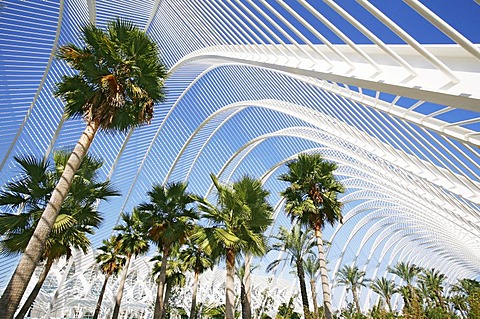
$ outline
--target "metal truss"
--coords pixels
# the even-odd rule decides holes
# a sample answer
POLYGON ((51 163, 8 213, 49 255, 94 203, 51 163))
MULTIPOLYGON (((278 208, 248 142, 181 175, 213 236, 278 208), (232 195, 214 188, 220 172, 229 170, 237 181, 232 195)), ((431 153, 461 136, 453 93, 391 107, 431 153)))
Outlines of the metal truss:
MULTIPOLYGON (((0 158, 0 181, 2 185, 18 173, 13 156, 29 154, 47 158, 54 149, 71 147, 85 125, 79 120, 65 122, 62 118, 62 103, 52 97, 52 90, 62 75, 72 71, 54 56, 58 46, 68 42, 78 43, 79 27, 88 22, 103 26, 117 15, 131 19, 157 41, 170 72, 166 82, 168 97, 164 104, 156 106, 153 124, 125 133, 99 133, 90 151, 106 160, 101 173, 122 191, 123 196, 99 207, 106 221, 92 238, 92 251, 55 265, 35 305, 36 314, 43 317, 84 314, 94 305, 102 278, 94 266, 95 249, 112 231, 120 212, 129 210, 143 200, 153 183, 186 180, 192 192, 209 196, 212 189, 208 176, 211 171, 227 183, 246 173, 261 179, 271 194, 270 200, 275 209, 275 224, 266 232, 273 235, 280 226, 290 226, 279 193, 284 187, 276 178, 286 170, 284 164, 303 152, 319 153, 338 164, 337 176, 345 185, 343 223, 334 229, 325 229, 325 238, 332 243, 327 252, 333 284, 336 271, 344 264, 356 264, 372 278, 389 275, 387 269, 399 261, 409 261, 445 272, 450 283, 461 277, 478 278, 480 266, 480 63, 480 47, 466 29, 459 29, 432 3, 428 5, 417 0, 395 1, 398 11, 409 12, 409 18, 398 15, 383 2, 360 0, 346 2, 329 0, 318 1, 244 0, 161 0, 127 1, 88 0, 26 1, 5 0, 0 8, 0 115, 2 119, 0 158), (413 19, 442 41, 425 44, 420 35, 408 28, 407 19, 413 19)), ((128 313, 147 313, 154 294, 149 257, 136 259, 129 274, 123 309, 128 313)), ((262 305, 265 290, 287 302, 297 283, 284 270, 265 275, 264 266, 279 256, 270 254, 254 262, 261 265, 253 291, 255 307, 262 305)), ((222 269, 218 268, 202 279, 201 302, 221 300, 222 269)), ((16 262, 16 258, 0 257, 0 292, 6 284, 16 262)), ((104 305, 106 314, 110 310, 117 283, 109 285, 104 305)), ((333 303, 339 308, 345 300, 346 290, 334 287, 333 303)), ((362 294, 362 306, 367 310, 377 297, 366 291, 362 294)), ((190 297, 188 288, 177 292, 185 307, 190 297)), ((480 14, 478 2, 460 4, 480 14)))

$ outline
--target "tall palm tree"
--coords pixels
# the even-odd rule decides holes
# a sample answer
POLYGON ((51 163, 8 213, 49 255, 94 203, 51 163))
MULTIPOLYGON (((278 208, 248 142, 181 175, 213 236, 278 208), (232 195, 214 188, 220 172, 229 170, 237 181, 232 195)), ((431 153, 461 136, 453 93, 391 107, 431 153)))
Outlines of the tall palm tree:
POLYGON ((267 193, 263 188, 260 182, 246 176, 231 186, 221 185, 216 177, 212 173, 211 177, 217 192, 217 204, 213 205, 204 199, 198 198, 200 209, 204 212, 203 216, 211 226, 204 228, 193 236, 202 243, 201 248, 226 257, 226 296, 225 319, 234 319, 234 303, 235 295, 234 290, 235 260, 239 253, 248 252, 258 256, 265 254, 267 244, 263 232, 272 222, 272 208, 266 201, 267 193))
POLYGON ((306 225, 314 230, 317 243, 323 294, 325 314, 327 319, 333 319, 331 300, 331 296, 322 237, 322 230, 327 223, 333 226, 337 222, 342 220, 341 209, 341 204, 337 198, 338 193, 342 193, 344 189, 343 185, 334 178, 333 173, 337 168, 336 164, 326 161, 318 154, 299 154, 298 159, 292 161, 287 164, 288 172, 279 176, 279 180, 287 182, 290 184, 281 194, 286 200, 286 211, 292 218, 297 220, 302 224, 306 225))
POLYGON ((125 264, 118 288, 115 300, 115 304, 112 319, 117 319, 119 314, 121 302, 123 296, 124 286, 128 272, 130 263, 132 258, 147 252, 149 248, 148 240, 144 232, 145 228, 143 221, 145 220, 146 216, 140 211, 135 208, 131 214, 121 213, 121 217, 122 223, 114 227, 114 229, 117 233, 116 238, 116 249, 118 253, 125 256, 125 264))
MULTIPOLYGON (((86 156, 83 161, 74 179, 70 190, 55 222, 52 232, 47 240, 41 259, 46 262, 34 288, 17 315, 17 319, 24 318, 37 296, 54 262, 63 256, 70 257, 73 249, 78 249, 86 253, 91 243, 86 234, 93 234, 93 229, 98 227, 102 220, 95 204, 97 200, 104 200, 111 196, 120 195, 108 182, 98 182, 96 172, 104 164, 101 160, 86 156)), ((60 178, 69 156, 68 152, 58 151, 54 154, 54 165, 53 169, 47 162, 38 160, 32 157, 16 158, 17 163, 23 168, 22 177, 14 182, 8 183, 5 189, 0 195, 0 206, 20 207, 23 211, 19 214, 0 213, 0 233, 2 237, 0 244, 0 254, 15 254, 24 252, 33 233, 34 228, 47 204, 55 185, 60 178)))
POLYGON ((458 313, 463 319, 467 319, 468 313, 467 298, 464 298, 466 297, 459 295, 455 294, 449 297, 449 301, 452 306, 452 309, 458 313))
POLYGON ((314 307, 314 318, 319 318, 319 314, 318 307, 316 287, 316 282, 320 269, 320 265, 317 257, 312 255, 307 257, 304 261, 304 266, 305 272, 309 279, 312 298, 312 302, 314 307))
MULTIPOLYGON (((269 194, 267 190, 263 189, 261 182, 253 179, 247 176, 245 176, 234 184, 234 189, 236 194, 243 202, 247 209, 248 215, 256 216, 258 220, 260 216, 265 219, 265 223, 251 224, 250 228, 255 232, 263 234, 272 221, 272 215, 273 209, 266 200, 269 194)), ((242 285, 244 289, 244 298, 242 304, 242 311, 243 319, 252 319, 251 298, 251 276, 250 276, 252 269, 251 263, 253 255, 262 255, 264 252, 258 252, 256 245, 248 245, 243 249, 244 259, 242 285)))
POLYGON ((113 275, 118 275, 118 274, 125 264, 125 257, 117 253, 117 239, 114 235, 107 240, 103 240, 103 245, 98 249, 99 251, 98 255, 95 258, 100 270, 105 276, 105 278, 99 295, 94 313, 93 319, 97 319, 100 313, 101 306, 106 288, 109 278, 113 275))
POLYGON ((419 282, 424 284, 428 290, 434 297, 434 301, 437 307, 441 308, 446 310, 446 306, 443 295, 443 286, 446 276, 438 271, 439 270, 431 269, 424 269, 419 276, 419 282))
POLYGON ((37 226, 30 242, 0 300, 0 309, 4 309, 6 318, 12 318, 36 266, 42 255, 46 241, 70 187, 76 171, 89 148, 98 129, 126 131, 137 126, 151 122, 154 104, 164 100, 164 93, 163 89, 166 70, 159 57, 159 49, 153 40, 143 31, 128 21, 119 19, 108 23, 106 32, 92 24, 82 27, 82 37, 85 47, 81 48, 73 44, 68 44, 60 47, 58 57, 68 63, 77 73, 72 76, 64 76, 55 91, 55 96, 60 97, 65 101, 65 118, 83 117, 87 125, 72 153, 63 173, 37 226))
POLYGON ((468 315, 470 318, 474 318, 478 317, 478 313, 476 314, 474 313, 479 311, 478 306, 480 303, 477 296, 480 296, 480 282, 476 280, 470 279, 461 279, 451 287, 451 291, 453 294, 450 301, 451 301, 455 309, 459 310, 463 318, 467 318, 468 315), (476 310, 471 308, 475 308, 475 302, 477 305, 476 310))
MULTIPOLYGON (((192 300, 190 310, 189 319, 193 319, 196 318, 196 303, 199 275, 209 268, 212 268, 214 265, 214 257, 206 253, 194 240, 190 239, 191 240, 187 241, 180 253, 180 258, 188 269, 193 270, 194 274, 194 279, 192 291, 192 300)), ((196 226, 192 233, 196 233, 200 230, 199 226, 196 226)))
POLYGON ((382 297, 384 300, 389 312, 392 312, 391 299, 392 295, 396 292, 395 285, 395 284, 392 280, 388 280, 384 277, 380 278, 377 278, 373 280, 370 286, 371 289, 382 297))
POLYGON ((285 253, 285 256, 270 263, 267 267, 268 272, 274 269, 280 264, 289 261, 290 266, 295 266, 296 273, 299 280, 300 289, 304 314, 307 319, 309 316, 309 305, 305 280, 304 260, 308 255, 312 254, 311 249, 315 246, 315 242, 313 241, 311 229, 303 232, 301 224, 295 224, 291 230, 281 226, 277 235, 271 237, 278 240, 278 242, 272 245, 272 250, 280 251, 285 253))
POLYGON ((406 286, 398 286, 396 289, 396 290, 402 297, 404 304, 404 313, 406 309, 407 310, 412 309, 412 297, 410 291, 410 289, 406 286))
MULTIPOLYGON (((236 267, 236 271, 235 269, 236 274, 240 281, 240 301, 242 309, 242 319, 250 318, 251 316, 251 305, 249 301, 247 299, 247 290, 245 278, 246 278, 246 269, 248 266, 245 261, 238 267, 236 267)), ((250 272, 253 272, 257 267, 258 269, 258 264, 254 266, 250 266, 250 272)))
POLYGON ((345 265, 337 272, 337 281, 339 284, 347 286, 348 289, 351 289, 354 303, 358 314, 361 312, 359 301, 358 291, 361 286, 365 286, 365 271, 360 271, 357 265, 349 266, 345 265))
POLYGON ((420 307, 417 293, 413 285, 414 279, 421 273, 421 268, 415 265, 416 264, 412 264, 405 262, 398 262, 393 268, 389 268, 389 272, 399 277, 405 281, 407 285, 406 286, 408 291, 408 295, 403 295, 405 299, 405 306, 409 309, 416 312, 420 311, 420 307))
POLYGON ((187 192, 187 183, 170 183, 166 186, 158 185, 154 185, 152 190, 147 193, 150 198, 150 202, 145 202, 139 205, 137 208, 146 214, 146 227, 148 231, 149 238, 156 244, 163 256, 158 281, 158 286, 154 314, 155 319, 163 318, 165 281, 166 279, 167 261, 174 245, 184 243, 188 237, 193 228, 195 220, 198 219, 198 215, 191 205, 195 201, 191 194, 187 192))
MULTIPOLYGON (((187 266, 180 257, 179 247, 175 247, 170 254, 168 258, 167 265, 165 281, 164 308, 164 314, 169 307, 168 303, 170 298, 171 293, 174 287, 181 287, 185 286, 186 278, 184 273, 187 269, 187 266)), ((163 257, 160 253, 150 260, 156 261, 153 266, 152 273, 153 277, 158 277, 161 270, 161 266, 163 257)))
POLYGON ((423 304, 427 303, 426 304, 425 310, 433 309, 436 308, 437 303, 436 298, 432 291, 429 288, 425 282, 423 281, 418 280, 416 290, 417 294, 418 292, 419 302, 423 304))

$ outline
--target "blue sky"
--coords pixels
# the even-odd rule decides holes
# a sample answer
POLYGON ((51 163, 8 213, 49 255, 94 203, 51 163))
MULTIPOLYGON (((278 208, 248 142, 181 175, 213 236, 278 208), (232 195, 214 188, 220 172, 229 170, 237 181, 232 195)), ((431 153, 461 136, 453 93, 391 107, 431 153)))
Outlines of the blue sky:
MULTIPOLYGON (((387 15, 392 18, 396 23, 420 42, 425 44, 454 43, 450 39, 433 26, 404 2, 399 0, 374 0, 370 2, 387 15)), ((480 14, 480 6, 472 0, 429 0, 422 2, 443 19, 474 43, 480 43, 480 24, 479 20, 480 14)), ((354 0, 338 0, 337 3, 385 42, 391 44, 405 43, 403 41, 354 0)), ((358 44, 369 44, 372 42, 352 26, 323 1, 308 1, 321 13, 358 44)), ((313 24, 317 29, 333 43, 338 44, 344 44, 334 33, 316 20, 312 14, 296 1, 290 0, 285 2, 297 10, 302 17, 313 24)), ((275 2, 269 1, 272 6, 285 16, 289 16, 288 12, 275 2)), ((294 25, 307 35, 311 33, 299 23, 294 21, 294 25)), ((312 41, 319 42, 315 38, 311 37, 312 41)), ((263 22, 268 22, 262 17, 263 22)))

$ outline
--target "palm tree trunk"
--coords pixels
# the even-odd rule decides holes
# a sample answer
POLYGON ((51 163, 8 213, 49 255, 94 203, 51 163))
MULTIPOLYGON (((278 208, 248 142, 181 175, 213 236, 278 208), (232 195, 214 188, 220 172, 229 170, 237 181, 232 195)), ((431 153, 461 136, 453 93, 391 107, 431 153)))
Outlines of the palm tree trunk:
POLYGON ((441 293, 437 290, 435 292, 437 299, 438 299, 440 308, 445 309, 443 310, 447 310, 447 308, 444 301, 441 293))
POLYGON ((119 285, 116 296, 114 309, 113 312, 112 319, 117 319, 119 315, 120 308, 121 302, 123 295, 124 290, 124 286, 128 272, 128 270, 131 258, 131 254, 126 256, 126 261, 125 265, 119 285))
POLYGON ((247 317, 246 310, 246 292, 245 285, 243 281, 243 279, 240 284, 241 286, 241 293, 240 297, 242 309, 242 319, 244 319, 247 317))
POLYGON ((419 300, 418 301, 418 296, 413 287, 411 283, 407 283, 407 285, 410 297, 411 298, 410 303, 410 307, 409 309, 413 311, 414 314, 420 316, 420 310, 421 306, 419 300))
POLYGON ((195 269, 194 277, 193 290, 192 297, 192 301, 190 310, 190 314, 189 319, 194 319, 196 316, 196 305, 197 289, 198 285, 199 273, 198 268, 195 269))
POLYGON ((465 308, 463 305, 459 305, 460 312, 462 319, 468 319, 468 310, 465 304, 465 308))
POLYGON ((169 252, 167 248, 163 250, 161 266, 158 280, 157 295, 155 304, 154 315, 154 319, 159 319, 163 318, 164 300, 164 294, 166 277, 167 261, 168 256, 169 252))
POLYGON ((317 240, 318 254, 319 261, 322 286, 324 304, 324 308, 325 314, 326 319, 333 319, 333 315, 331 301, 331 297, 328 273, 327 269, 323 244, 322 234, 321 230, 318 225, 315 229, 315 236, 317 240))
POLYGON ((317 319, 319 318, 318 306, 316 290, 316 284, 315 280, 310 280, 311 291, 312 295, 312 299, 314 310, 314 318, 317 319))
POLYGON ((358 313, 360 313, 361 312, 360 307, 358 295, 357 287, 358 286, 354 285, 352 287, 352 295, 355 306, 358 313))
POLYGON ((0 319, 12 319, 26 289, 36 267, 43 253, 46 241, 52 229, 59 212, 61 206, 70 189, 73 178, 84 157, 88 150, 99 127, 97 123, 92 121, 87 126, 75 147, 68 161, 64 171, 51 197, 49 202, 40 219, 20 261, 5 290, 0 300, 0 309, 4 310, 1 315, 0 319))
POLYGON ((251 319, 252 314, 251 313, 251 265, 252 255, 248 252, 245 257, 245 265, 243 282, 245 290, 245 298, 242 313, 244 315, 243 319, 251 319))
POLYGON ((93 317, 93 319, 97 319, 99 315, 104 295, 106 288, 110 275, 111 274, 106 274, 105 279, 100 292, 93 317))
POLYGON ((388 309, 389 312, 392 312, 391 299, 389 296, 387 297, 385 297, 385 299, 388 309))
POLYGON ((44 319, 50 319, 51 317, 50 315, 54 309, 60 293, 60 291, 63 291, 62 287, 69 273, 74 261, 74 258, 68 258, 68 263, 66 267, 63 271, 63 274, 59 283, 49 303, 47 311, 45 313, 44 319))
POLYGON ((169 300, 172 289, 173 288, 171 282, 167 282, 165 291, 164 300, 163 312, 162 316, 165 317, 167 306, 168 308, 168 300, 169 300))
POLYGON ((226 264, 226 296, 225 315, 225 319, 234 319, 234 301, 235 297, 234 290, 235 263, 235 251, 232 249, 227 249, 226 264))
POLYGON ((16 319, 23 319, 26 314, 35 300, 50 270, 53 263, 53 259, 49 258, 47 258, 47 260, 43 270, 39 277, 39 278, 34 288, 25 302, 23 306, 15 318, 16 319))
POLYGON ((299 281, 301 295, 304 314, 305 319, 306 319, 310 318, 310 314, 308 298, 305 280, 305 275, 302 263, 303 263, 303 259, 296 262, 297 274, 299 281))

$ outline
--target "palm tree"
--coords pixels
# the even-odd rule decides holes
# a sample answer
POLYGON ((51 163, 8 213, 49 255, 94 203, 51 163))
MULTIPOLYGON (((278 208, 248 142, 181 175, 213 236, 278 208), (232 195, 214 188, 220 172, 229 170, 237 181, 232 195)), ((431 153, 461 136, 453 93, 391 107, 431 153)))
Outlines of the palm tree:
POLYGON ((354 303, 358 314, 361 312, 358 295, 358 290, 361 286, 365 286, 365 271, 361 271, 356 265, 350 266, 345 265, 338 271, 337 276, 338 276, 337 281, 339 284, 347 286, 347 289, 351 289, 354 303))
POLYGON ((441 308, 446 310, 446 306, 444 301, 443 292, 443 284, 446 276, 438 271, 432 268, 433 269, 425 269, 419 276, 419 282, 424 284, 429 292, 434 296, 434 301, 437 307, 441 308))
MULTIPOLYGON (((180 253, 180 258, 188 269, 193 270, 194 274, 194 278, 192 296, 192 300, 190 310, 189 319, 193 319, 196 318, 196 303, 199 275, 209 268, 213 268, 214 264, 214 257, 207 254, 202 250, 198 244, 191 239, 190 239, 183 248, 180 253)), ((192 233, 197 233, 201 229, 197 226, 195 227, 192 233)))
POLYGON ((128 272, 131 258, 147 252, 149 248, 149 244, 144 232, 145 227, 143 222, 146 217, 141 211, 134 209, 131 214, 121 213, 122 224, 114 227, 114 230, 117 231, 116 240, 116 249, 118 253, 125 256, 125 264, 118 288, 115 300, 115 304, 112 319, 118 319, 121 302, 123 296, 124 286, 128 272))
POLYGON ((407 286, 398 286, 396 289, 396 290, 402 297, 404 304, 404 308, 407 310, 412 308, 412 303, 411 305, 412 299, 411 292, 407 286))
POLYGON ((372 290, 381 296, 384 300, 389 312, 392 312, 391 299, 392 296, 396 291, 394 282, 392 280, 388 280, 384 277, 380 278, 377 278, 372 282, 370 286, 372 290))
POLYGON ((314 307, 314 318, 319 318, 318 304, 317 300, 316 285, 316 280, 320 269, 320 265, 316 256, 308 256, 306 260, 304 260, 304 266, 305 272, 307 275, 309 279, 312 298, 312 302, 314 307))
MULTIPOLYGON (((240 299, 242 310, 242 319, 250 318, 251 316, 251 305, 249 301, 247 299, 247 292, 246 279, 245 281, 246 275, 246 268, 249 267, 247 263, 243 262, 240 266, 236 268, 235 272, 240 281, 240 288, 241 292, 240 295, 240 299)), ((255 265, 257 266, 250 266, 250 272, 253 272, 259 266, 255 265)))
POLYGON ((142 30, 125 20, 118 19, 109 23, 106 32, 92 24, 82 27, 82 38, 86 47, 80 48, 73 44, 68 44, 60 47, 58 57, 68 63, 77 73, 72 76, 64 76, 55 91, 55 96, 60 97, 65 101, 65 118, 83 117, 87 125, 72 153, 62 175, 39 222, 22 258, 0 300, 0 309, 4 309, 6 318, 12 318, 36 266, 42 255, 46 241, 70 187, 76 171, 89 148, 98 129, 126 131, 137 126, 151 122, 154 104, 164 100, 163 88, 166 70, 159 57, 159 49, 153 40, 142 30))
POLYGON ((466 319, 467 319, 468 308, 467 304, 468 304, 467 300, 468 299, 463 296, 455 294, 451 296, 450 295, 449 302, 451 303, 453 310, 460 314, 461 318, 466 319))
POLYGON ((480 282, 476 280, 463 278, 457 281, 451 288, 451 294, 450 301, 452 304, 454 309, 458 310, 463 318, 475 318, 479 317, 479 311, 480 299, 477 297, 480 296, 480 282))
MULTIPOLYGON (((251 224, 250 227, 254 232, 263 234, 272 221, 272 215, 273 209, 266 200, 269 194, 270 193, 263 188, 261 182, 245 176, 234 184, 234 189, 236 194, 243 202, 246 207, 249 214, 254 216, 258 219, 263 218, 265 222, 256 224, 251 224)), ((253 255, 261 256, 264 252, 258 252, 256 245, 248 245, 243 249, 244 257, 244 261, 242 285, 244 288, 244 298, 242 304, 242 311, 243 319, 251 319, 252 315, 251 302, 251 277, 250 275, 253 270, 251 264, 253 255)))
MULTIPOLYGON (((182 287, 185 286, 186 278, 184 274, 187 268, 187 267, 180 258, 180 253, 178 247, 175 247, 170 254, 167 263, 165 282, 164 307, 164 314, 168 308, 168 304, 172 290, 173 288, 178 286, 182 287)), ((161 270, 161 266, 163 257, 160 253, 150 260, 155 261, 151 275, 159 277, 158 276, 161 270)))
POLYGON ((475 292, 480 290, 480 282, 476 280, 463 278, 465 279, 460 279, 457 283, 452 286, 452 292, 466 296, 470 295, 475 292))
MULTIPOLYGON (((86 156, 83 161, 72 183, 72 187, 63 204, 40 259, 45 261, 44 267, 34 288, 17 315, 17 319, 24 318, 37 296, 54 262, 64 256, 69 258, 73 249, 78 249, 86 253, 91 243, 85 234, 93 234, 93 229, 98 227, 102 219, 95 207, 96 200, 104 200, 111 196, 120 195, 108 182, 98 182, 96 172, 104 163, 100 160, 86 156)), ((16 158, 17 163, 23 168, 22 177, 16 181, 6 185, 6 189, 0 195, 0 205, 22 208, 22 212, 18 214, 0 213, 0 233, 3 237, 0 243, 0 254, 15 254, 24 252, 42 213, 57 182, 60 177, 70 154, 59 150, 53 154, 55 167, 51 168, 48 162, 37 160, 32 157, 16 158)))
POLYGON ((426 306, 425 308, 426 310, 435 308, 437 301, 436 303, 435 297, 432 292, 424 281, 419 280, 417 283, 417 290, 419 297, 419 302, 421 303, 425 303, 426 301, 426 306))
POLYGON ((303 231, 301 224, 295 224, 290 231, 284 227, 280 227, 277 235, 272 236, 273 238, 278 240, 278 242, 272 245, 272 250, 284 252, 286 256, 274 261, 267 266, 267 270, 268 272, 277 267, 280 263, 289 261, 290 265, 294 265, 299 281, 302 303, 305 317, 308 318, 309 314, 309 305, 305 280, 304 259, 310 254, 312 254, 311 250, 315 244, 313 240, 311 230, 303 231))
POLYGON ((147 193, 150 198, 150 202, 143 203, 137 207, 146 214, 146 227, 148 231, 149 238, 156 244, 163 257, 158 280, 158 286, 154 314, 155 319, 163 318, 165 282, 168 258, 174 245, 184 243, 187 239, 194 226, 194 221, 198 219, 198 215, 194 209, 190 207, 194 200, 191 194, 186 191, 187 187, 187 183, 171 183, 165 186, 159 185, 154 185, 152 190, 147 193))
POLYGON ((239 253, 248 252, 258 256, 265 254, 266 250, 266 239, 262 232, 272 223, 272 208, 266 201, 267 192, 262 188, 261 182, 245 176, 239 181, 230 186, 220 184, 217 179, 212 173, 211 177, 217 192, 217 205, 213 205, 204 199, 197 198, 201 209, 204 213, 203 217, 212 225, 204 228, 193 236, 202 243, 201 248, 209 252, 225 256, 226 260, 226 296, 225 319, 234 319, 234 292, 235 260, 239 253))
POLYGON ((333 226, 337 221, 341 221, 342 217, 341 212, 341 205, 337 198, 338 193, 342 193, 344 189, 343 185, 334 178, 333 171, 337 168, 336 164, 326 161, 318 154, 299 154, 298 159, 292 161, 287 164, 288 172, 279 176, 279 180, 287 182, 290 184, 281 194, 286 200, 286 211, 292 218, 297 220, 302 224, 306 225, 314 230, 317 243, 323 294, 325 314, 327 319, 333 319, 331 300, 331 296, 322 237, 322 230, 327 223, 333 226))
POLYGON ((99 252, 95 259, 98 265, 100 270, 105 276, 104 282, 101 289, 96 306, 94 314, 93 319, 97 319, 100 313, 101 306, 106 288, 109 278, 113 275, 118 275, 118 274, 125 264, 126 260, 124 256, 119 255, 116 250, 117 246, 116 237, 112 236, 107 240, 103 240, 103 246, 99 247, 99 252))
POLYGON ((405 302, 405 306, 409 309, 415 312, 419 312, 421 310, 420 307, 418 297, 414 287, 413 282, 417 276, 421 272, 421 268, 413 264, 405 262, 398 262, 393 268, 389 268, 389 272, 396 275, 405 281, 407 285, 408 295, 402 294, 404 298, 405 302))

